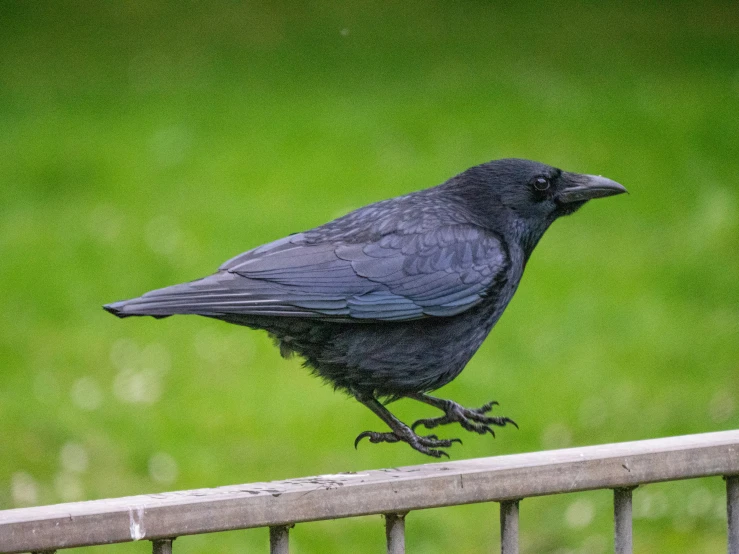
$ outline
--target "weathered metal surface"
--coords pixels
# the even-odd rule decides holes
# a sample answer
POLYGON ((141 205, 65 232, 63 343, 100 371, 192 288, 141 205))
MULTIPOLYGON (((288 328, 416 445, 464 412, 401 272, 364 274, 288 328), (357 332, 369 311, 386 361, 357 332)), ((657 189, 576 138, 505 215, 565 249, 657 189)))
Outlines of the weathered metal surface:
POLYGON ((614 512, 615 554, 632 554, 633 550, 632 515, 632 492, 633 488, 618 488, 614 490, 614 512))
POLYGON ((153 554, 172 554, 172 550, 173 548, 172 544, 174 539, 169 538, 167 539, 160 539, 152 541, 152 550, 153 554))
POLYGON ((285 525, 291 523, 384 513, 398 513, 418 509, 480 502, 509 500, 527 497, 605 488, 621 488, 646 483, 707 476, 739 474, 739 430, 715 433, 439 463, 398 468, 260 483, 9 510, 0 512, 0 552, 12 553, 170 537, 236 529, 285 525))
POLYGON ((405 514, 390 513, 392 514, 385 514, 386 524, 386 534, 387 554, 405 554, 405 514))
POLYGON ((519 550, 519 500, 509 500, 500 503, 501 554, 518 554, 519 550))
POLYGON ((289 554, 289 532, 290 526, 283 525, 281 526, 276 526, 270 527, 269 533, 270 539, 270 554, 289 554))
POLYGON ((728 476, 726 480, 727 486, 727 505, 728 527, 728 554, 739 554, 739 475, 728 476))

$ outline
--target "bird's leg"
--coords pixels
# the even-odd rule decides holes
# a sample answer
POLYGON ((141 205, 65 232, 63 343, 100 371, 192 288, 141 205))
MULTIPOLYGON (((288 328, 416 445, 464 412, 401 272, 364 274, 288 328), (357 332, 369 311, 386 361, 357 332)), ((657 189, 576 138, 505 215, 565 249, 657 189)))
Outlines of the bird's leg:
POLYGON ((420 394, 407 395, 407 397, 429 404, 445 412, 444 416, 417 420, 411 427, 414 431, 417 426, 422 425, 429 429, 442 425, 457 422, 466 430, 481 434, 490 433, 494 438, 495 434, 490 426, 493 425, 502 427, 509 423, 518 428, 517 423, 508 417, 492 416, 485 415, 498 403, 494 401, 490 402, 479 408, 475 409, 465 408, 455 402, 419 393, 420 394))
POLYGON ((449 447, 455 442, 461 443, 461 439, 440 439, 435 435, 419 436, 409 427, 397 418, 372 395, 355 394, 357 400, 366 406, 389 426, 392 431, 383 433, 370 431, 362 432, 355 440, 355 449, 361 439, 367 437, 373 443, 387 442, 392 443, 401 441, 408 443, 411 447, 420 452, 436 458, 449 455, 438 447, 449 447))

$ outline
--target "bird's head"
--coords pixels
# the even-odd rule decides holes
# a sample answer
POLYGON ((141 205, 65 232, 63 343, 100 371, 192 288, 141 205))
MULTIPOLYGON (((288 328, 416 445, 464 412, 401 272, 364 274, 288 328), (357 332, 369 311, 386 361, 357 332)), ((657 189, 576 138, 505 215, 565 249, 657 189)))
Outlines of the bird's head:
POLYGON ((573 173, 540 163, 521 159, 503 159, 489 162, 480 166, 486 176, 487 185, 491 188, 499 203, 525 219, 535 218, 551 221, 559 217, 573 213, 589 200, 628 192, 621 184, 601 176, 573 173))
POLYGON ((542 163, 520 159, 500 159, 474 167, 459 175, 455 181, 461 185, 460 190, 473 210, 494 227, 515 225, 520 229, 525 229, 526 236, 520 237, 527 243, 527 250, 532 249, 548 226, 559 217, 573 213, 590 200, 620 194, 628 191, 617 182, 600 176, 572 173, 542 163))
POLYGON ((457 177, 462 185, 463 193, 482 210, 498 216, 501 209, 517 218, 533 222, 546 222, 547 225, 559 217, 573 213, 589 200, 620 194, 628 191, 617 182, 600 176, 572 173, 542 163, 520 159, 501 159, 482 164, 471 168, 457 177))

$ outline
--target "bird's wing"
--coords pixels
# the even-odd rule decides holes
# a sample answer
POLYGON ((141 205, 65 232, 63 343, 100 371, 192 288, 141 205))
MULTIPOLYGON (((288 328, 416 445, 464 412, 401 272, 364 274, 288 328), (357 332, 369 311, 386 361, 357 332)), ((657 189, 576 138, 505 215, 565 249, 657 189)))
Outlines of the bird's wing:
POLYGON ((202 280, 149 293, 141 298, 166 310, 167 306, 180 308, 176 313, 259 315, 303 317, 342 321, 402 321, 434 316, 440 317, 456 315, 478 304, 502 277, 509 262, 506 250, 498 237, 474 226, 458 224, 439 227, 431 231, 412 233, 392 232, 370 242, 358 243, 312 242, 301 233, 273 242, 240 255, 222 265, 218 273, 202 280))

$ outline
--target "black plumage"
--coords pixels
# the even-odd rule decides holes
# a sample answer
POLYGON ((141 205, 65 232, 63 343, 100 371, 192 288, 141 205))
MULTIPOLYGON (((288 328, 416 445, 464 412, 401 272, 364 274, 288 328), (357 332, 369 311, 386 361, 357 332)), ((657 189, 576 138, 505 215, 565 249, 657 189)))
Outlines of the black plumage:
POLYGON ((467 430, 492 434, 491 426, 512 423, 508 418, 487 415, 493 403, 474 410, 425 394, 448 383, 459 374, 501 316, 520 282, 527 260, 544 232, 555 219, 574 212, 588 200, 626 192, 621 185, 605 178, 566 172, 537 162, 507 158, 475 166, 438 186, 372 204, 321 226, 250 250, 224 263, 215 274, 196 281, 152 291, 134 299, 106 305, 105 309, 120 317, 149 315, 160 318, 176 314, 198 314, 269 332, 276 339, 283 355, 298 353, 315 373, 365 404, 391 427, 391 433, 364 432, 356 440, 367 437, 373 442, 407 442, 419 451, 438 457, 453 441, 420 435, 394 417, 378 399, 414 398, 442 409, 446 415, 416 422, 430 428, 457 421, 467 430))

